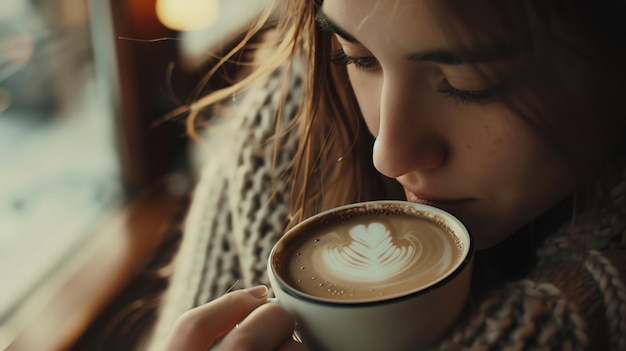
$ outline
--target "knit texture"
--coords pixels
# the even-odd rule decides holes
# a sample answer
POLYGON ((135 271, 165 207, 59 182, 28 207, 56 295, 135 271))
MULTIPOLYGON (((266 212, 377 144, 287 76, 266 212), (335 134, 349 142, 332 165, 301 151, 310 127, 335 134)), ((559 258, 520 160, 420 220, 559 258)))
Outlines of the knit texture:
MULTIPOLYGON (((279 175, 293 158, 296 144, 287 144, 278 150, 278 161, 274 169, 274 144, 266 142, 275 130, 273 113, 280 96, 281 70, 251 88, 236 108, 243 113, 236 118, 219 120, 207 132, 208 145, 201 178, 195 190, 181 246, 175 262, 175 270, 154 331, 148 345, 148 350, 160 350, 176 319, 187 310, 217 298, 233 287, 240 288, 260 284, 269 284, 266 274, 266 261, 271 247, 284 230, 288 213, 289 185, 279 175)), ((622 167, 619 175, 598 180, 595 197, 599 206, 584 213, 549 236, 538 252, 539 261, 527 276, 495 290, 469 306, 462 320, 431 350, 626 350, 626 254, 626 168, 622 167)), ((285 116, 294 116, 302 91, 301 81, 297 76, 292 79, 285 116)))

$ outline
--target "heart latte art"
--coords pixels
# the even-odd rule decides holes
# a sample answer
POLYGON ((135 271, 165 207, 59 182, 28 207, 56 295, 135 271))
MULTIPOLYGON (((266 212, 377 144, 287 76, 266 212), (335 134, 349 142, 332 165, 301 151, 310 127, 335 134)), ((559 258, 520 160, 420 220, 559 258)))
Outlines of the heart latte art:
POLYGON ((424 288, 445 277, 459 261, 461 256, 461 247, 455 235, 430 219, 402 214, 355 217, 322 227, 314 233, 307 233, 289 252, 290 262, 286 273, 288 282, 299 290, 321 298, 362 301, 399 295, 424 288))
MULTIPOLYGON (((322 250, 322 257, 319 262, 325 266, 329 273, 343 280, 356 280, 364 282, 378 282, 392 277, 402 272, 412 266, 412 261, 421 254, 421 246, 416 237, 412 235, 406 235, 404 240, 400 238, 398 247, 393 241, 390 232, 382 223, 372 223, 366 226, 362 224, 352 227, 349 231, 352 241, 348 244, 327 245, 322 250)), ((329 240, 332 240, 332 236, 328 235, 329 240)))

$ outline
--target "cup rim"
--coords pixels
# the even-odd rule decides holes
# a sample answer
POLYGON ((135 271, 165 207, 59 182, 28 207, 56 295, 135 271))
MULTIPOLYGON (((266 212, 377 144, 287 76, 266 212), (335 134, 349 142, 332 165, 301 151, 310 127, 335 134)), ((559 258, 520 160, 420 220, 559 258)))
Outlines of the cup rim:
POLYGON ((325 210, 310 217, 297 224, 286 232, 273 246, 268 257, 267 270, 281 288, 283 292, 300 300, 304 300, 316 304, 340 307, 373 306, 393 303, 429 293, 442 287, 466 270, 467 266, 472 262, 474 254, 474 241, 467 228, 460 220, 450 213, 434 206, 401 200, 376 200, 353 203, 325 210), (444 219, 444 224, 454 231, 456 236, 458 231, 466 236, 468 245, 464 248, 462 259, 446 274, 429 284, 396 296, 375 298, 364 300, 340 300, 320 297, 305 293, 291 286, 278 274, 274 268, 272 259, 281 242, 286 237, 300 228, 306 226, 311 222, 339 211, 347 210, 357 207, 368 207, 375 206, 382 204, 401 206, 410 206, 417 210, 422 211, 434 220, 435 217, 444 219))

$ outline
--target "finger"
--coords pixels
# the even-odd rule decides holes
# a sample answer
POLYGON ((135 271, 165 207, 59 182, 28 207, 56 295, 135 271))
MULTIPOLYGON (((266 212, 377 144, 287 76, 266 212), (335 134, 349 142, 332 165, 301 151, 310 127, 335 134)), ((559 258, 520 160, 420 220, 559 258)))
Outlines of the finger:
POLYGON ((191 351, 205 351, 221 336, 233 328, 255 309, 266 302, 268 289, 264 286, 259 286, 253 288, 231 292, 209 303, 193 309, 182 315, 178 320, 167 343, 165 350, 170 351, 186 350, 191 351))
POLYGON ((287 341, 292 340, 292 335, 294 331, 295 322, 291 314, 276 304, 272 303, 268 303, 252 312, 247 318, 240 323, 238 328, 232 330, 223 340, 220 346, 220 350, 275 350, 287 341))

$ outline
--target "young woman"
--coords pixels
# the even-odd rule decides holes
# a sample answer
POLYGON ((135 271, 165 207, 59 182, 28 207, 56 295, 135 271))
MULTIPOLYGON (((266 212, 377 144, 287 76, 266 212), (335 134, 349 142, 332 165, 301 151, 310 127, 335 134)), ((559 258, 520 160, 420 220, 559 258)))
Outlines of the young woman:
POLYGON ((237 82, 188 106, 191 127, 199 110, 211 105, 233 110, 235 117, 221 120, 207 135, 210 154, 195 195, 170 288, 149 346, 161 350, 205 350, 222 337, 221 349, 304 350, 308 348, 292 339, 294 319, 277 305, 264 303, 268 293, 264 263, 272 244, 286 228, 317 212, 350 202, 384 198, 399 198, 441 207, 463 220, 476 240, 477 249, 472 298, 464 316, 432 349, 529 350, 626 350, 626 172, 624 161, 624 126, 626 119, 626 48, 624 44, 626 4, 615 0, 452 1, 448 0, 277 0, 272 3, 250 35, 263 40, 245 41, 232 52, 255 52, 237 82), (227 155, 214 154, 215 149, 228 149, 227 155), (235 137, 223 137, 231 129, 235 137), (235 284, 238 291, 226 293, 235 284))

